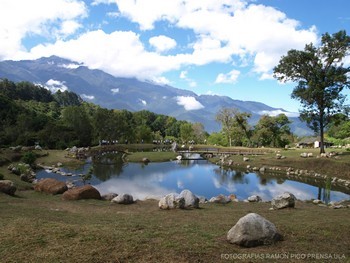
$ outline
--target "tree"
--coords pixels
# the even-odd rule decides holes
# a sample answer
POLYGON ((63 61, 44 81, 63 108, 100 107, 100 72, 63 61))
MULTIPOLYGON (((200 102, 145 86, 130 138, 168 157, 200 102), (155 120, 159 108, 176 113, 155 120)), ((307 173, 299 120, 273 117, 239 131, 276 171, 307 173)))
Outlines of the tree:
POLYGON ((291 134, 289 126, 290 122, 285 114, 280 114, 274 117, 273 116, 263 115, 260 119, 255 128, 255 139, 258 145, 266 146, 279 147, 283 147, 289 143, 288 136, 291 134))
POLYGON ((193 128, 191 123, 190 123, 184 122, 186 123, 181 124, 180 129, 180 133, 181 139, 183 143, 187 143, 189 141, 193 138, 193 128))
POLYGON ((241 112, 235 108, 223 108, 216 114, 216 120, 222 124, 222 129, 227 138, 228 142, 229 142, 229 146, 232 146, 233 136, 235 136, 236 140, 239 139, 239 142, 235 141, 236 144, 242 144, 243 138, 247 138, 250 142, 250 128, 248 122, 249 117, 250 118, 251 114, 245 112, 241 112))
POLYGON ((305 121, 315 132, 320 134, 321 142, 320 153, 324 153, 324 131, 334 115, 342 111, 344 107, 345 96, 342 92, 344 88, 350 88, 349 75, 350 67, 344 67, 342 60, 349 55, 350 47, 350 37, 346 35, 346 31, 340 31, 332 35, 327 33, 322 36, 321 42, 321 46, 315 47, 312 43, 306 45, 303 51, 293 50, 288 51, 287 55, 282 57, 278 64, 274 69, 274 77, 283 82, 289 81, 298 82, 291 95, 292 98, 300 101, 303 107, 300 113, 300 118, 305 121))

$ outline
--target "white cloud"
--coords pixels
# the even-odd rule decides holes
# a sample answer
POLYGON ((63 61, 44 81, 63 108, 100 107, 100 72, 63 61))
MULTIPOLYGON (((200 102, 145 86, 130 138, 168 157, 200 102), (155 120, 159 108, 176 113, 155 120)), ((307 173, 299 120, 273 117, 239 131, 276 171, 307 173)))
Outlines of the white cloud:
POLYGON ((120 92, 119 88, 113 88, 115 89, 111 89, 111 91, 114 95, 115 94, 120 92))
MULTIPOLYGON (((122 15, 139 24, 141 29, 146 30, 153 29, 155 22, 165 20, 181 28, 193 30, 199 39, 193 45, 193 53, 189 57, 194 65, 203 65, 214 61, 227 62, 232 60, 232 56, 239 56, 244 64, 248 61, 254 63, 254 72, 258 74, 268 73, 278 62, 281 56, 292 48, 303 48, 306 43, 317 42, 316 27, 300 30, 298 21, 289 18, 283 13, 274 8, 256 4, 243 0, 232 1, 228 0, 206 1, 175 0, 171 1, 155 0, 115 0, 122 15)), ((268 76, 263 75, 262 80, 268 76)))
POLYGON ((93 95, 91 95, 81 94, 81 96, 83 99, 92 100, 95 98, 93 95))
POLYGON ((156 36, 149 39, 149 44, 155 48, 157 52, 161 53, 172 49, 175 47, 176 47, 176 41, 173 39, 163 35, 159 35, 161 36, 156 36))
POLYGON ((94 0, 91 4, 92 6, 96 6, 102 4, 110 4, 115 3, 115 0, 94 0))
POLYGON ((265 110, 263 111, 259 111, 258 114, 261 115, 266 115, 273 116, 273 117, 278 115, 280 114, 284 114, 288 117, 299 117, 299 113, 295 112, 289 112, 281 110, 275 110, 269 111, 265 110))
POLYGON ((158 76, 160 77, 154 77, 152 78, 152 82, 153 82, 159 85, 169 85, 171 82, 166 78, 162 76, 158 76))
POLYGON ((80 64, 76 64, 72 63, 70 64, 63 64, 57 65, 60 67, 70 69, 75 69, 81 66, 80 64))
POLYGON ((139 99, 139 103, 140 101, 142 105, 143 104, 145 107, 147 104, 147 102, 145 100, 139 99))
POLYGON ((220 73, 217 77, 215 83, 231 83, 231 84, 236 82, 240 74, 240 71, 236 70, 233 70, 226 74, 222 73, 220 73))
POLYGON ((62 81, 62 82, 58 80, 50 79, 43 85, 44 87, 45 88, 49 90, 53 93, 56 93, 59 89, 62 93, 63 92, 69 89, 68 88, 67 86, 66 86, 64 81, 62 81))
POLYGON ((79 23, 73 20, 68 20, 63 22, 62 21, 61 27, 59 31, 60 34, 65 37, 70 35, 74 33, 80 28, 83 26, 79 23))
POLYGON ((181 71, 180 76, 179 75, 180 79, 187 79, 187 73, 189 72, 185 71, 181 71))
MULTIPOLYGON (((139 34, 129 31, 116 31, 108 33, 101 30, 89 31, 76 35, 77 30, 81 28, 81 19, 89 15, 85 2, 78 0, 35 0, 31 1, 15 0, 2 0, 0 11, 0 59, 32 59, 46 56, 55 55, 81 62, 91 68, 98 68, 116 76, 149 79, 157 78, 166 72, 180 69, 184 66, 191 66, 206 65, 214 62, 229 63, 246 66, 253 64, 253 72, 259 75, 261 79, 271 78, 271 69, 278 63, 281 56, 292 48, 303 48, 306 43, 315 42, 317 38, 315 27, 300 30, 298 22, 289 18, 283 13, 273 8, 243 0, 204 0, 200 1, 180 0, 165 1, 161 0, 94 0, 90 5, 109 4, 116 3, 119 12, 112 15, 122 16, 138 24, 143 31, 153 29, 156 22, 163 21, 169 23, 169 27, 190 30, 195 37, 195 41, 189 44, 190 52, 180 54, 176 41, 163 35, 151 38, 149 42, 157 52, 151 52, 145 49, 139 34), (48 41, 33 48, 28 52, 21 42, 28 36, 38 36, 44 36, 48 41), (161 53, 173 49, 178 53, 174 55, 165 55, 161 53)), ((223 74, 219 80, 230 80, 223 74)), ((189 85, 195 86, 195 80, 190 80, 189 85)))
POLYGON ((49 39, 56 38, 59 34, 62 38, 62 34, 67 35, 74 32, 79 26, 77 21, 87 15, 87 9, 84 2, 76 0, 34 0, 30 1, 16 0, 1 0, 0 17, 0 60, 14 57, 20 52, 26 52, 25 48, 22 44, 22 40, 28 36, 42 36, 49 39))
POLYGON ((204 108, 204 106, 193 97, 187 96, 177 96, 176 98, 178 106, 179 105, 184 106, 185 110, 189 111, 194 110, 198 110, 204 108))

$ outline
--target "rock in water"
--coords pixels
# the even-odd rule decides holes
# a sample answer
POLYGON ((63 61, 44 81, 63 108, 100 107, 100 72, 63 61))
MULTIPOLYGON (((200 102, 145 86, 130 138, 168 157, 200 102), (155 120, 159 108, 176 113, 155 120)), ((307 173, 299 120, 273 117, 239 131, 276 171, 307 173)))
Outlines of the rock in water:
POLYGON ((245 216, 239 219, 237 223, 228 231, 227 236, 227 240, 231 243, 239 245, 245 247, 253 247, 261 245, 268 245, 282 239, 282 237, 277 231, 275 225, 261 216, 255 213, 250 213, 245 216))

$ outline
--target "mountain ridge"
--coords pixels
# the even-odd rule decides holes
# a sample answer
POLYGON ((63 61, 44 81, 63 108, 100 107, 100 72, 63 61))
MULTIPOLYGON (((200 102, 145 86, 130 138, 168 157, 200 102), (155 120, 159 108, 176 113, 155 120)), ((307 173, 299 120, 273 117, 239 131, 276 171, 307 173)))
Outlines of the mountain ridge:
MULTIPOLYGON (((39 84, 53 90, 56 89, 68 89, 78 94, 85 100, 110 109, 124 109, 132 111, 147 110, 160 114, 172 116, 180 120, 184 120, 202 123, 208 132, 219 131, 221 126, 215 120, 216 113, 223 107, 237 108, 241 111, 251 113, 251 124, 254 125, 264 113, 280 112, 288 114, 288 112, 280 108, 274 108, 261 102, 236 100, 227 96, 213 95, 197 95, 195 92, 181 89, 167 85, 162 85, 146 81, 142 81, 135 78, 126 78, 116 77, 98 69, 90 69, 82 64, 71 60, 55 56, 40 58, 36 60, 28 60, 16 61, 8 60, 0 62, 0 78, 7 78, 15 82, 24 81, 28 81, 39 84)), ((310 130, 297 117, 289 117, 293 122, 291 126, 292 131, 298 131, 297 135, 301 136, 310 134, 310 130)))

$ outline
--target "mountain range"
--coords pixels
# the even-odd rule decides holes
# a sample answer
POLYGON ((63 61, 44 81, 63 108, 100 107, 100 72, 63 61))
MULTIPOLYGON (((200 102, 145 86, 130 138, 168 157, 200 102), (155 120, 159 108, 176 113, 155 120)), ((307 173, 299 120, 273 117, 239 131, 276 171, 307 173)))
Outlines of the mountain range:
POLYGON ((272 114, 285 113, 292 122, 291 129, 294 133, 300 136, 310 135, 311 131, 300 121, 298 117, 291 117, 290 113, 280 108, 274 108, 260 102, 236 100, 227 96, 209 95, 198 95, 192 91, 180 89, 167 85, 162 85, 155 83, 139 80, 135 78, 122 78, 113 76, 103 71, 95 69, 90 69, 82 64, 69 60, 55 56, 51 56, 34 60, 29 60, 13 61, 9 60, 0 62, 0 78, 6 78, 14 82, 25 81, 32 82, 46 87, 54 92, 59 89, 72 91, 78 94, 85 100, 110 109, 124 109, 132 111, 148 110, 160 114, 172 116, 180 120, 184 120, 202 123, 208 132, 220 131, 220 124, 215 121, 215 116, 222 107, 236 108, 243 112, 251 113, 252 116, 250 121, 253 126, 263 114, 272 114))

